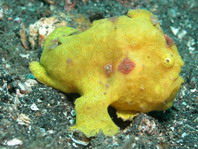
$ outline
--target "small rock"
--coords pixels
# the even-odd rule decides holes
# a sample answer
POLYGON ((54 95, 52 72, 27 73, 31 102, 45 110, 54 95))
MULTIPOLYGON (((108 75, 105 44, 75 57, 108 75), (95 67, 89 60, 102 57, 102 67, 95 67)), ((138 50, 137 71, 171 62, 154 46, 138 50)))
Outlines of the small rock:
POLYGON ((182 105, 186 106, 187 105, 186 102, 182 102, 182 105))
POLYGON ((45 136, 46 134, 46 130, 43 128, 39 128, 39 132, 41 136, 45 136))
POLYGON ((151 117, 146 115, 147 114, 141 114, 137 116, 134 120, 134 125, 132 127, 133 131, 134 130, 137 135, 144 136, 146 135, 151 136, 159 136, 161 135, 160 131, 159 122, 158 124, 156 120, 151 117))
POLYGON ((31 79, 35 79, 35 76, 32 74, 28 74, 27 73, 26 78, 31 79))
POLYGON ((13 21, 17 23, 20 23, 22 19, 18 17, 16 17, 13 21))
POLYGON ((187 134, 186 132, 185 132, 180 136, 183 138, 188 135, 187 134))
POLYGON ((196 123, 198 123, 198 117, 193 121, 196 123))
POLYGON ((69 124, 74 125, 75 124, 75 120, 72 119, 68 121, 71 123, 69 124))
POLYGON ((76 114, 75 110, 73 110, 72 109, 71 114, 73 117, 77 115, 76 114))
POLYGON ((11 67, 11 65, 9 64, 5 64, 5 68, 8 69, 12 68, 11 67))

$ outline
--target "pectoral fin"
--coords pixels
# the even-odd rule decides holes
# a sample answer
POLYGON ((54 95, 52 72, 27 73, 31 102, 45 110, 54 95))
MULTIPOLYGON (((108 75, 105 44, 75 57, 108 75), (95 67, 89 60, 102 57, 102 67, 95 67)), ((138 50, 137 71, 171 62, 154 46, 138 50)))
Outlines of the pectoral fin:
POLYGON ((118 110, 116 113, 118 118, 120 118, 125 121, 127 120, 131 120, 140 113, 133 111, 127 111, 123 110, 122 112, 122 110, 118 110))

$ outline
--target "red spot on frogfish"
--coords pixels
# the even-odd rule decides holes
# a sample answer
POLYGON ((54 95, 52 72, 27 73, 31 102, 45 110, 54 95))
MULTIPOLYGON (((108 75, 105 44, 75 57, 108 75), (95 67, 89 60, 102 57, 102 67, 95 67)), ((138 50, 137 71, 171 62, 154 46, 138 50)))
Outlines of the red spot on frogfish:
POLYGON ((135 65, 135 63, 128 58, 126 58, 128 57, 124 58, 118 67, 118 70, 124 74, 128 74, 129 73, 134 69, 135 65))
POLYGON ((174 45, 174 40, 173 42, 172 38, 165 34, 164 36, 166 41, 166 43, 169 48, 173 45, 174 45))

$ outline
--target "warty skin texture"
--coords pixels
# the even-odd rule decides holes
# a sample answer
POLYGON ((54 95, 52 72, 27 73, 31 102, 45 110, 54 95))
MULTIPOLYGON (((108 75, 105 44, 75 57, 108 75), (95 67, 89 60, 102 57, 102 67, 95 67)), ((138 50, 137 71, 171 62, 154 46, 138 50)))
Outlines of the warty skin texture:
POLYGON ((163 33, 154 15, 150 12, 146 10, 129 10, 127 15, 113 18, 99 20, 93 22, 90 28, 82 32, 70 27, 60 27, 54 31, 47 37, 40 62, 30 62, 30 70, 40 82, 53 87, 66 93, 80 93, 81 97, 75 100, 76 120, 76 125, 70 128, 79 130, 89 137, 94 136, 101 131, 106 135, 111 136, 119 132, 119 128, 114 124, 109 115, 107 109, 111 104, 117 111, 118 116, 125 120, 130 120, 136 115, 141 112, 149 112, 155 110, 165 110, 171 107, 174 99, 183 81, 179 75, 183 62, 172 39, 163 33))

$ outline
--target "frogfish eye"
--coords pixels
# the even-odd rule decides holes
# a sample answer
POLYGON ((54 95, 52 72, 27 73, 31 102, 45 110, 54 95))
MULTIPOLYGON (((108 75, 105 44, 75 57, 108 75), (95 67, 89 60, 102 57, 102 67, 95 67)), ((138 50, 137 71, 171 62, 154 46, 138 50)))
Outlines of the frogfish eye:
POLYGON ((167 55, 163 57, 163 66, 168 67, 166 68, 170 68, 174 65, 175 61, 175 57, 174 59, 173 55, 167 55))

